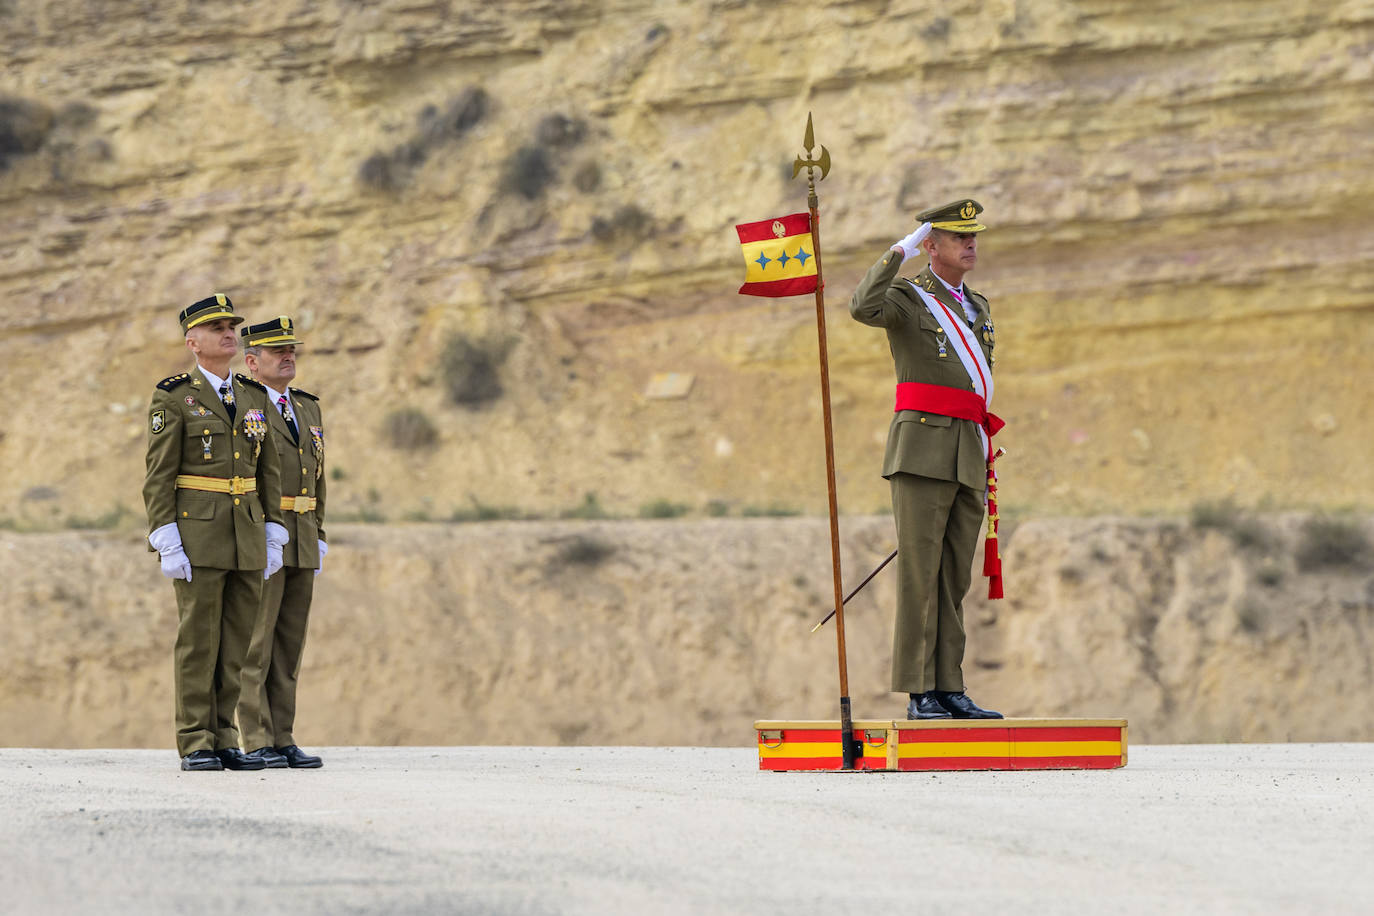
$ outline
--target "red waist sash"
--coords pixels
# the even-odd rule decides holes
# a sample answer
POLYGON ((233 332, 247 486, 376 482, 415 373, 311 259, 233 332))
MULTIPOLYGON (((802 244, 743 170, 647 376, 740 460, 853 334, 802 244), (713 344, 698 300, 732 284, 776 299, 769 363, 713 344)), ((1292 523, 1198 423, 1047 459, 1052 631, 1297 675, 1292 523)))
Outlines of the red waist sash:
MULTIPOLYGON (((982 427, 990 438, 1005 426, 1004 421, 987 410, 984 399, 974 391, 938 385, 910 382, 896 384, 895 411, 914 410, 973 421, 982 427)), ((989 443, 989 455, 993 454, 989 443)))
POLYGON ((915 410, 975 422, 986 432, 988 443, 986 459, 987 475, 988 532, 985 542, 985 558, 983 575, 989 578, 989 599, 1003 598, 1000 551, 998 545, 997 483, 994 463, 999 452, 992 449, 991 438, 1005 426, 1005 422, 987 410, 985 400, 974 391, 938 385, 911 382, 897 383, 894 411, 915 410))

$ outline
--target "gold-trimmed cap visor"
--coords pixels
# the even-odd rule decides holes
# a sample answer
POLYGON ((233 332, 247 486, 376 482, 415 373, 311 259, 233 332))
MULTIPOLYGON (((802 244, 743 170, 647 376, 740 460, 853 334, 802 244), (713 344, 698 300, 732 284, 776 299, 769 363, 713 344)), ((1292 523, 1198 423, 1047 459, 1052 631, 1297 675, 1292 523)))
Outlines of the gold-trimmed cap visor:
POLYGON ((222 318, 229 318, 235 327, 244 322, 244 318, 233 313, 232 301, 225 294, 214 294, 183 309, 179 316, 179 321, 184 333, 203 323, 222 318))
POLYGON ((969 221, 945 222, 931 222, 932 227, 938 229, 956 233, 977 233, 987 230, 986 226, 976 221, 969 221))
POLYGON ((295 336, 295 326, 289 317, 282 315, 274 319, 242 328, 240 332, 245 347, 274 347, 291 345, 300 346, 304 343, 295 336))
POLYGON ((961 199, 945 205, 928 209, 917 214, 915 218, 918 223, 930 222, 933 228, 956 233, 978 233, 988 228, 976 219, 985 208, 975 200, 969 199, 961 199))

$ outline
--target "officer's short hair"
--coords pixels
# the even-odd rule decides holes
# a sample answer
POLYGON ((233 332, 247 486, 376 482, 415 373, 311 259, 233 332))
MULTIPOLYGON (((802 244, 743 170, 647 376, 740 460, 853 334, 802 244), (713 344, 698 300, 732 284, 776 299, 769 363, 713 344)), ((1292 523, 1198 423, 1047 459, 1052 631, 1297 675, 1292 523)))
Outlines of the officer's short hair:
POLYGON ((256 358, 260 358, 262 347, 254 345, 254 346, 245 346, 243 352, 246 355, 252 355, 256 358))

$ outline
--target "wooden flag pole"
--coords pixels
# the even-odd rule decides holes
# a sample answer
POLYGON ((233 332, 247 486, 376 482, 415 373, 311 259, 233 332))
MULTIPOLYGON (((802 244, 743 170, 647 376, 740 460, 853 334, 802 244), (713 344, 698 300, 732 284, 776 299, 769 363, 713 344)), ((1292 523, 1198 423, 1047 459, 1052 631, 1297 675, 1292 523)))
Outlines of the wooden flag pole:
POLYGON ((812 118, 809 112, 804 142, 807 159, 795 158, 793 179, 806 167, 809 193, 808 201, 817 277, 815 293, 826 462, 838 660, 839 669, 842 769, 854 770, 857 755, 855 746, 848 684, 844 621, 833 436, 824 299, 824 289, 815 170, 820 168, 820 178, 824 180, 830 168, 830 157, 827 149, 821 145, 819 158, 812 159, 812 150, 815 145, 812 118))

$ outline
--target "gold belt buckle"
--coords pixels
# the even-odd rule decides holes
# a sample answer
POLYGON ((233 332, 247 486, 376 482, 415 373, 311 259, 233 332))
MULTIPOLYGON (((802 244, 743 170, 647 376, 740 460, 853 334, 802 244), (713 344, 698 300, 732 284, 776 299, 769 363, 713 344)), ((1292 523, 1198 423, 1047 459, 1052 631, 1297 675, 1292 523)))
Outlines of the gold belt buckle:
POLYGON ((246 487, 247 479, 235 476, 229 479, 229 493, 232 495, 241 495, 248 492, 246 487))

